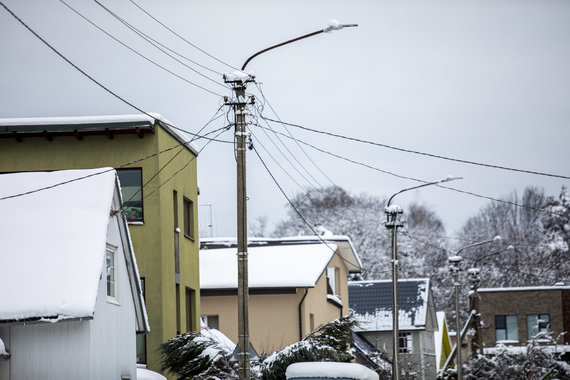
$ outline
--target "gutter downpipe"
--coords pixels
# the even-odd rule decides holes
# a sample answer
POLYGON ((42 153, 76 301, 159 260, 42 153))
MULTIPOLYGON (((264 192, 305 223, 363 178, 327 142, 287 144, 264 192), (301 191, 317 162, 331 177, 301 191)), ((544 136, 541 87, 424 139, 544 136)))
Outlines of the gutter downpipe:
POLYGON ((299 326, 299 339, 302 340, 303 338, 302 327, 303 329, 302 318, 302 313, 301 309, 305 299, 308 293, 308 288, 305 288, 305 293, 302 298, 298 306, 299 326))

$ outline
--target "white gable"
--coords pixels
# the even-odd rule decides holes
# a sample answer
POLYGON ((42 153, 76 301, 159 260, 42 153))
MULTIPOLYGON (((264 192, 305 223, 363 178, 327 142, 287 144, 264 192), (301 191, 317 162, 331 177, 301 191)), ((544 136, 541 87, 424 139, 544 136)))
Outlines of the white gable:
POLYGON ((63 319, 93 316, 99 281, 103 269, 107 229, 115 185, 115 171, 109 167, 100 169, 21 173, 0 175, 0 288, 2 292, 2 300, 0 304, 0 321, 45 317, 63 319), (5 198, 30 191, 27 195, 5 198), (30 192, 45 187, 51 188, 35 192, 30 192), (72 181, 60 186, 51 187, 67 181, 72 181))
MULTIPOLYGON (((323 273, 338 247, 334 244, 292 244, 292 245, 248 247, 249 288, 271 287, 313 287, 323 273)), ((237 288, 237 248, 221 248, 219 249, 201 249, 200 254, 200 289, 230 289, 237 288)))

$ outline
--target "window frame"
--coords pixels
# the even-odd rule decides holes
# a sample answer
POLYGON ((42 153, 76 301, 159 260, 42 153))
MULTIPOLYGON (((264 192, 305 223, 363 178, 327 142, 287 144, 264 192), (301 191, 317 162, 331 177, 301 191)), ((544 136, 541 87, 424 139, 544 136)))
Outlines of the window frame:
POLYGON ((105 257, 106 288, 106 292, 107 302, 115 304, 119 304, 119 297, 118 292, 119 288, 118 273, 118 261, 117 256, 118 247, 114 245, 108 243, 106 244, 105 257), (109 274, 109 256, 111 256, 112 266, 112 275, 109 274))
POLYGON ((201 320, 208 328, 213 329, 219 330, 219 315, 217 314, 211 314, 206 315, 201 315, 201 320), (216 327, 214 327, 210 325, 210 318, 213 321, 217 321, 214 323, 218 326, 216 327))
POLYGON ((550 328, 550 314, 542 314, 538 313, 536 314, 528 314, 526 315, 527 327, 527 341, 530 341, 536 338, 534 337, 540 333, 545 332, 547 333, 551 331, 550 328), (541 328, 539 323, 539 328, 535 335, 534 330, 534 326, 536 326, 536 324, 532 325, 531 327, 529 323, 530 321, 530 317, 536 317, 535 319, 536 321, 540 320, 544 320, 543 317, 547 317, 547 321, 545 321, 546 325, 545 327, 541 328))
POLYGON ((508 314, 504 315, 495 315, 495 342, 510 342, 517 343, 519 342, 518 315, 514 314, 508 314), (503 326, 504 324, 504 328, 498 329, 498 324, 499 318, 501 318, 505 321, 499 325, 503 326), (504 331, 504 339, 499 339, 498 334, 499 330, 504 331), (515 329, 508 329, 513 327, 514 325, 515 329), (513 318, 515 323, 513 325, 513 318), (517 335, 513 336, 510 335, 517 335))
POLYGON ((194 231, 195 227, 194 212, 194 202, 190 199, 186 197, 183 197, 183 228, 184 236, 189 239, 193 241, 195 240, 194 231))
MULTIPOLYGON (((134 171, 138 171, 140 176, 140 186, 139 184, 140 189, 138 193, 140 197, 141 207, 141 217, 137 219, 131 218, 128 217, 128 213, 124 212, 126 219, 129 224, 144 224, 144 197, 143 176, 143 172, 142 167, 130 167, 128 168, 120 168, 116 169, 118 178, 120 183, 120 177, 119 173, 121 172, 134 171)), ((123 184, 121 184, 121 193, 123 205, 123 211, 125 207, 124 202, 128 201, 123 194, 123 184)))
MULTIPOLYGON (((136 354, 137 364, 147 364, 147 335, 144 333, 136 333, 137 340, 136 345, 136 354), (139 344, 142 351, 142 361, 138 361, 139 355, 139 344)), ((143 295, 143 299, 146 307, 146 281, 145 277, 140 277, 141 290, 143 295)))
POLYGON ((413 346, 413 336, 411 332, 399 332, 399 353, 403 353, 410 354, 414 353, 413 346))
POLYGON ((338 296, 339 296, 338 281, 338 274, 339 270, 337 267, 331 266, 326 268, 326 272, 327 290, 327 294, 338 296), (332 277, 331 279, 331 275, 332 273, 332 277))

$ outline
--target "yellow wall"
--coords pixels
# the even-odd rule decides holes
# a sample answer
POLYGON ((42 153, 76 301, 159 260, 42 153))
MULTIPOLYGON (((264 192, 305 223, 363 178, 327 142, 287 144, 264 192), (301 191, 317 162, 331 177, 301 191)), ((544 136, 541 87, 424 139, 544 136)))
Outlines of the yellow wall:
MULTIPOLYGON (((295 294, 274 294, 266 295, 254 294, 249 296, 249 315, 250 341, 258 353, 272 353, 300 340, 299 331, 299 304, 305 294, 305 288, 298 288, 295 294)), ((341 316, 341 308, 327 301, 326 273, 324 271, 314 288, 307 288, 308 292, 302 305, 301 311, 303 338, 310 333, 311 314, 314 315, 314 328, 331 321, 341 316)), ((201 296, 201 315, 219 315, 219 329, 234 342, 237 342, 237 296, 201 296)), ((329 266, 339 267, 338 275, 340 288, 340 295, 343 302, 342 315, 346 315, 348 311, 348 293, 347 280, 348 272, 346 266, 338 254, 335 254, 329 266)))
MULTIPOLYGON (((191 152, 184 148, 169 165, 152 178, 181 148, 173 150, 128 166, 142 168, 143 184, 150 181, 143 189, 144 203, 144 225, 130 224, 129 228, 140 273, 145 279, 147 310, 152 333, 147 337, 147 357, 149 369, 158 370, 160 365, 155 351, 160 343, 176 334, 176 303, 175 290, 173 189, 178 191, 178 209, 179 227, 183 225, 182 196, 194 201, 194 237, 198 238, 196 160, 191 152), (189 165, 167 182, 172 175, 186 164, 189 165)), ((109 166, 115 167, 180 144, 171 135, 160 127, 156 126, 156 135, 146 134, 142 139, 135 135, 115 135, 112 140, 104 136, 86 136, 82 141, 71 137, 54 137, 51 142, 43 138, 26 138, 20 143, 13 139, 0 139, 0 172, 30 171, 89 168, 109 166)), ((182 232, 180 239, 180 316, 182 332, 186 331, 186 288, 193 289, 196 294, 193 310, 193 330, 199 330, 199 281, 198 242, 186 239, 182 232)))

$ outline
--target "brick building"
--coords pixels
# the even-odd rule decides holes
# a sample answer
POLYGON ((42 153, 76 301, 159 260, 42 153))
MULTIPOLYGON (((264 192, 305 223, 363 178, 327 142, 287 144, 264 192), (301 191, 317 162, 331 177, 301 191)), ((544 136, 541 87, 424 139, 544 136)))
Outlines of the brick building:
POLYGON ((556 342, 560 344, 570 344, 570 286, 555 286, 518 287, 506 288, 485 288, 479 289, 481 318, 483 325, 481 332, 483 347, 492 347, 500 343, 511 345, 524 345, 542 332, 550 332, 555 339, 563 332, 568 332, 556 342))

